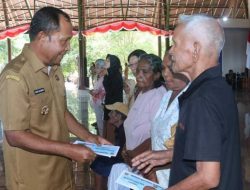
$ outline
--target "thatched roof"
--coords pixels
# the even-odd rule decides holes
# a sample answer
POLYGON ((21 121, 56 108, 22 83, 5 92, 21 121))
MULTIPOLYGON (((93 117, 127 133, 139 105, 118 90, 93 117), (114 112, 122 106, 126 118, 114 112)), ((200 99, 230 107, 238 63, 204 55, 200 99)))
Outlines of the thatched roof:
POLYGON ((232 18, 248 19, 248 0, 1 0, 0 9, 0 32, 12 27, 19 26, 30 23, 32 16, 37 9, 46 6, 55 6, 67 12, 71 16, 74 27, 76 30, 78 29, 79 15, 82 15, 83 30, 86 30, 94 28, 102 25, 119 21, 129 20, 134 21, 157 28, 165 30, 167 29, 169 23, 169 29, 173 29, 176 24, 176 21, 179 14, 189 14, 204 13, 219 18, 225 16, 232 18), (78 8, 82 6, 82 10, 80 14, 78 8))

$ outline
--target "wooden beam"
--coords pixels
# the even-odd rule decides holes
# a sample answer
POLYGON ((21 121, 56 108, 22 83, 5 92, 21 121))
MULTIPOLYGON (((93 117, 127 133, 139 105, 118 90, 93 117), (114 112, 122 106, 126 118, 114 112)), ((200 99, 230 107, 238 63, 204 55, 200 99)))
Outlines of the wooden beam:
POLYGON ((125 20, 125 17, 123 9, 123 5, 122 0, 120 0, 121 9, 123 20, 125 20))
MULTIPOLYGON (((169 31, 170 29, 170 6, 171 6, 170 4, 170 0, 164 0, 165 2, 165 6, 164 10, 165 16, 166 30, 169 31)), ((168 38, 170 37, 166 38, 166 50, 167 52, 170 48, 170 38, 168 38)))
POLYGON ((86 38, 82 35, 82 31, 84 31, 85 23, 84 13, 83 2, 82 0, 78 0, 78 20, 79 30, 78 34, 79 48, 79 67, 79 89, 85 89, 86 87, 86 83, 85 85, 86 80, 85 79, 87 70, 86 68, 87 64, 86 55, 86 45, 85 47, 86 42, 86 38))
POLYGON ((30 6, 27 0, 25 0, 25 3, 29 13, 31 19, 33 17, 30 7, 30 6))
MULTIPOLYGON (((132 4, 110 4, 106 3, 108 4, 102 5, 85 5, 85 10, 90 9, 101 9, 118 8, 127 7, 131 9, 132 8, 152 8, 156 6, 156 4, 152 3, 150 4, 148 3, 144 5, 132 4)), ((196 9, 203 8, 211 8, 211 5, 209 4, 184 4, 172 3, 170 4, 172 9, 181 8, 192 8, 196 9)), ((76 10, 78 9, 78 5, 66 5, 62 7, 58 6, 57 7, 64 10, 68 9, 69 10, 76 10)), ((20 6, 16 6, 9 9, 13 11, 20 10, 31 10, 35 11, 34 8, 24 8, 20 6)), ((219 6, 215 6, 215 8, 230 8, 230 6, 222 5, 217 5, 219 6)), ((231 0, 233 1, 235 0, 231 0)), ((0 10, 2 10, 1 8, 0 10)))
MULTIPOLYGON (((160 0, 158 6, 159 6, 158 11, 158 28, 162 29, 161 27, 162 13, 162 8, 163 0, 160 0)), ((162 57, 162 52, 161 54, 162 50, 162 40, 161 36, 158 36, 158 56, 161 57, 162 57)))
POLYGON ((128 12, 129 8, 130 0, 127 1, 126 11, 125 18, 127 19, 128 12))
POLYGON ((248 18, 249 20, 250 8, 250 0, 243 0, 245 11, 247 20, 248 18))

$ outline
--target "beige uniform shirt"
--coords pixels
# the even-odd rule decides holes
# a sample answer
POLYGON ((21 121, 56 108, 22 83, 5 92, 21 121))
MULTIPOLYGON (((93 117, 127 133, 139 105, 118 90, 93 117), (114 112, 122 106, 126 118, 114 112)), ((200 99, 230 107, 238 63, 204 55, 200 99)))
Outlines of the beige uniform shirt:
MULTIPOLYGON (((30 132, 49 139, 64 142, 69 142, 69 134, 64 115, 66 106, 64 79, 60 67, 56 66, 51 67, 50 72, 35 55, 28 45, 25 45, 23 51, 19 56, 6 66, 0 76, 0 118, 3 122, 4 130, 30 130, 30 132)), ((68 159, 59 156, 39 154, 34 153, 10 146, 4 138, 4 154, 6 178, 6 185, 9 190, 70 190, 75 188, 72 180, 72 162, 68 159)))

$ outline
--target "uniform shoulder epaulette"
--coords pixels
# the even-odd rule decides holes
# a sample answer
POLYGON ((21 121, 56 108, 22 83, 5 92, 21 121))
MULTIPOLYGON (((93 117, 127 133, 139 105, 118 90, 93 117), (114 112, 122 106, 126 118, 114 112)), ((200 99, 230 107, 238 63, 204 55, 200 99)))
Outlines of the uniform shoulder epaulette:
POLYGON ((9 64, 9 69, 10 69, 15 72, 19 72, 24 65, 26 61, 26 59, 23 55, 19 55, 19 56, 12 60, 9 64))
POLYGON ((10 79, 18 81, 20 81, 20 78, 18 76, 9 74, 10 75, 6 75, 6 79, 10 79))

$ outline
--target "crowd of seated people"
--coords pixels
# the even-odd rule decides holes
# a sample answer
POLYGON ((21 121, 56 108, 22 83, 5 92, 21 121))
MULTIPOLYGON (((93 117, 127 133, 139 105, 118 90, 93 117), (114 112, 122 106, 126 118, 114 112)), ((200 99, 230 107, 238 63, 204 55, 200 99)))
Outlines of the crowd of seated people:
MULTIPOLYGON (((148 54, 142 50, 134 50, 128 57, 128 66, 136 80, 125 78, 123 81, 123 88, 126 96, 122 105, 127 107, 128 113, 126 118, 121 117, 122 125, 124 121, 124 142, 122 137, 117 135, 117 126, 113 123, 114 119, 114 111, 110 111, 109 105, 121 104, 120 97, 120 83, 121 70, 119 58, 109 54, 105 63, 102 67, 106 76, 106 83, 102 82, 107 96, 107 91, 111 91, 115 90, 119 97, 113 98, 115 102, 110 102, 110 98, 105 97, 106 103, 103 99, 104 109, 104 123, 109 128, 113 127, 116 130, 109 130, 110 132, 103 136, 110 140, 109 135, 115 136, 113 143, 117 145, 121 146, 122 156, 119 154, 118 158, 114 159, 99 157, 95 160, 91 166, 92 170, 95 172, 96 190, 102 189, 107 186, 107 179, 109 176, 108 185, 108 190, 123 189, 128 189, 115 183, 115 181, 122 170, 131 170, 131 160, 142 152, 146 151, 172 148, 163 145, 165 142, 173 140, 173 134, 171 137, 171 127, 175 125, 177 118, 178 112, 175 112, 173 119, 168 121, 168 125, 159 126, 168 119, 173 112, 177 110, 178 104, 177 98, 186 85, 188 80, 180 74, 172 74, 167 65, 168 59, 168 53, 164 57, 164 63, 161 58, 153 54, 148 54), (157 133, 165 128, 166 133, 157 133), (121 138, 120 144, 117 144, 117 138, 121 138), (112 84, 116 78, 116 84, 112 84), (108 112, 105 117, 105 110, 108 112), (166 82, 164 84, 164 78, 166 82)), ((160 183, 163 187, 167 187, 167 180, 163 180, 165 174, 169 175, 169 169, 163 168, 159 168, 144 175, 144 177, 156 182, 160 183)), ((119 114, 119 110, 114 110, 119 114)), ((98 65, 98 60, 95 64, 98 65)), ((96 72, 98 73, 98 68, 96 72)))
MULTIPOLYGON (((128 110, 128 115, 126 119, 124 117, 125 145, 121 142, 122 159, 119 155, 115 160, 107 158, 98 157, 91 167, 95 173, 96 184, 95 186, 96 190, 106 187, 106 181, 109 176, 108 189, 127 189, 115 183, 115 181, 122 170, 131 170, 131 160, 136 156, 145 151, 155 150, 159 149, 156 139, 160 139, 165 142, 168 138, 171 139, 171 135, 162 134, 161 139, 157 134, 160 109, 165 103, 162 102, 164 96, 168 96, 164 102, 170 101, 169 110, 175 110, 178 95, 185 86, 187 84, 185 78, 178 75, 173 77, 166 65, 162 62, 161 58, 153 54, 148 54, 142 50, 134 50, 128 57, 128 66, 135 78, 135 80, 126 78, 123 81, 123 88, 125 92, 124 105, 126 105, 128 110), (166 86, 170 92, 166 94, 166 86), (164 77, 167 82, 164 86, 164 77), (158 114, 156 119, 157 112, 158 114)), ((108 72, 110 68, 115 69, 119 74, 115 76, 121 76, 121 69, 119 59, 118 57, 111 55, 111 59, 105 62, 104 70, 107 75, 106 80, 111 77, 114 77, 112 71, 108 72), (108 76, 110 72, 112 76, 108 76)), ((116 137, 113 143, 117 145, 117 137, 116 132, 117 128, 112 122, 113 112, 109 113, 110 109, 104 105, 113 104, 116 102, 107 103, 103 100, 104 107, 108 112, 107 117, 104 110, 104 119, 107 120, 106 125, 109 129, 111 126, 116 129, 106 134, 106 138, 111 139, 107 136, 112 135, 116 137)), ((165 167, 144 175, 144 177, 159 183, 163 186, 168 187, 159 176, 166 171, 165 167)), ((107 90, 112 90, 111 83, 114 79, 110 79, 104 86, 107 95, 107 90)), ((166 62, 169 56, 165 56, 164 61, 166 62)), ((115 88, 121 84, 116 83, 115 88)), ((122 101, 119 100, 114 100, 118 103, 122 101)), ((169 125, 172 126, 170 121, 169 125)), ((171 132, 171 127, 169 129, 171 132)))

